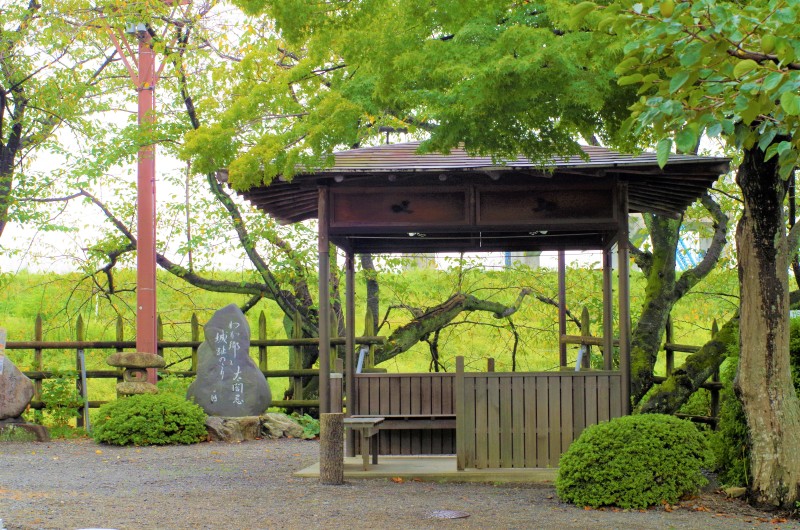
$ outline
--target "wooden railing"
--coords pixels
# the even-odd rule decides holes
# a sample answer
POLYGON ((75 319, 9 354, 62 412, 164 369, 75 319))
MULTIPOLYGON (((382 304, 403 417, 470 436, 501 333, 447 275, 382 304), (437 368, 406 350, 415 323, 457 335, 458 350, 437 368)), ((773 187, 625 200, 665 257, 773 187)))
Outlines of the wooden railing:
POLYGON ((455 382, 457 454, 457 469, 519 468, 557 467, 561 455, 586 427, 621 416, 621 373, 605 371, 512 373, 465 372, 463 358, 458 357, 455 382))
MULTIPOLYGON (((73 351, 75 356, 74 372, 76 388, 81 395, 81 353, 90 350, 107 351, 109 355, 114 352, 135 350, 137 342, 125 339, 122 318, 117 319, 116 340, 86 340, 85 325, 82 317, 77 318, 75 328, 75 340, 65 341, 43 341, 43 319, 38 315, 34 327, 34 341, 7 341, 6 351, 33 351, 32 369, 22 372, 34 382, 34 395, 30 406, 36 410, 46 407, 42 401, 42 382, 48 379, 62 376, 63 370, 48 369, 44 366, 43 353, 49 350, 73 351)), ((271 406, 285 408, 312 408, 320 406, 318 398, 306 399, 303 393, 302 379, 319 375, 318 369, 302 369, 302 348, 308 346, 318 346, 319 338, 267 339, 266 318, 263 312, 259 316, 257 328, 250 342, 251 353, 257 361, 259 368, 267 378, 291 378, 290 386, 294 391, 293 400, 273 399, 271 406), (274 347, 291 347, 289 359, 289 369, 269 369, 269 349, 274 347)), ((163 356, 165 350, 187 350, 186 359, 190 359, 190 370, 161 369, 158 374, 191 377, 196 376, 198 347, 202 344, 202 330, 197 318, 194 314, 191 319, 191 340, 163 340, 163 327, 160 316, 157 323, 158 336, 157 346, 159 354, 163 356)), ((86 369, 86 379, 109 379, 122 380, 121 370, 104 367, 100 369, 86 369)), ((356 337, 356 344, 370 345, 383 342, 384 337, 356 337)), ((331 338, 332 346, 345 345, 344 337, 331 338)), ((89 408, 99 407, 107 401, 89 400, 89 408)), ((79 409, 78 426, 82 426, 83 411, 79 409)))
MULTIPOLYGON (((699 386, 703 389, 708 390, 710 395, 710 414, 706 416, 685 414, 675 414, 676 416, 685 418, 698 423, 704 423, 716 428, 719 420, 720 400, 720 392, 723 386, 720 380, 720 374, 718 368, 707 381, 699 386)), ((660 350, 665 353, 666 376, 654 376, 655 383, 662 383, 673 373, 675 366, 675 353, 696 353, 702 346, 679 344, 674 342, 674 331, 671 317, 669 317, 665 329, 665 341, 660 350)), ((603 337, 592 336, 589 325, 590 321, 588 311, 585 307, 582 313, 580 335, 563 335, 559 338, 562 344, 578 345, 587 347, 587 354, 590 347, 603 347, 605 342, 603 337)), ((710 339, 718 333, 718 325, 715 319, 711 326, 710 339)), ((619 345, 619 339, 613 339, 612 343, 615 347, 619 345)), ((583 365, 588 368, 588 363, 583 365)), ((562 369, 567 367, 562 365, 562 369)))

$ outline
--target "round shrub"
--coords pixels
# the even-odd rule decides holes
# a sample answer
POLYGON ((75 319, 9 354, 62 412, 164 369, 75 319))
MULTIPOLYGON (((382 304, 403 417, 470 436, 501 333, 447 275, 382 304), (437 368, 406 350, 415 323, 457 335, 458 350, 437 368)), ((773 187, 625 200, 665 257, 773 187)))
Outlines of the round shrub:
POLYGON ((117 445, 159 445, 196 443, 207 439, 207 432, 205 424, 206 415, 202 408, 182 397, 170 394, 148 394, 131 396, 108 403, 99 408, 92 435, 96 442, 117 445))
POLYGON ((643 508, 664 502, 675 503, 683 495, 694 492, 707 483, 702 471, 709 458, 708 443, 692 423, 671 416, 655 414, 622 417, 587 428, 561 457, 556 485, 558 498, 582 506, 616 506, 624 508, 643 508))

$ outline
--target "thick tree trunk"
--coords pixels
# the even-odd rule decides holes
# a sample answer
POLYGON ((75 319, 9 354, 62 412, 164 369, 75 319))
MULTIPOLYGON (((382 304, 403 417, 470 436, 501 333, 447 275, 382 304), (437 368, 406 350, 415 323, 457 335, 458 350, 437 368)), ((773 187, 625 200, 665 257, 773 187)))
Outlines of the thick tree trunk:
POLYGON ((740 326, 741 354, 734 387, 741 398, 751 437, 751 502, 759 507, 794 509, 800 480, 800 404, 792 384, 789 362, 789 301, 788 278, 789 256, 783 211, 786 186, 777 173, 777 156, 765 162, 763 151, 755 147, 745 151, 743 162, 738 171, 737 180, 743 194, 744 212, 737 229, 737 242, 741 291, 740 326))
POLYGON ((653 385, 653 370, 668 317, 675 302, 676 261, 675 254, 679 237, 680 221, 660 216, 650 215, 647 221, 653 248, 646 273, 647 283, 641 315, 631 335, 631 384, 632 402, 637 404, 653 385))

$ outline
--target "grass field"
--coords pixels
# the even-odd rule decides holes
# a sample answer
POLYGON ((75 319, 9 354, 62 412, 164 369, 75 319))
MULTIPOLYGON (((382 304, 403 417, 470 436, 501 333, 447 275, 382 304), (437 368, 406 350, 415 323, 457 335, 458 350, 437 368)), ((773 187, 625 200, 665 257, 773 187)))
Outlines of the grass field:
MULTIPOLYGON (((134 340, 134 272, 124 271, 116 277, 118 296, 108 297, 78 275, 19 274, 2 278, 0 297, 0 327, 6 327, 9 341, 33 340, 36 315, 42 315, 45 341, 76 340, 76 319, 83 318, 86 340, 114 340, 118 315, 123 318, 125 339, 134 340)), ((464 292, 509 304, 515 300, 523 286, 544 297, 556 299, 557 281, 556 273, 548 269, 497 271, 466 268, 457 273, 430 269, 411 270, 381 276, 382 315, 386 314, 386 307, 403 305, 426 308, 446 300, 454 292, 464 292)), ((453 369, 455 356, 464 355, 470 368, 483 370, 486 358, 495 357, 498 371, 511 370, 515 339, 506 320, 475 312, 464 314, 455 322, 441 331, 439 339, 440 358, 446 369, 453 369)), ((712 320, 723 322, 736 310, 736 271, 718 271, 678 303, 673 313, 676 343, 701 344, 709 338, 712 320)), ((216 309, 231 303, 242 304, 248 297, 208 292, 190 286, 165 273, 160 273, 158 287, 158 304, 165 340, 189 340, 191 315, 195 312, 201 324, 208 320, 216 309)), ((529 295, 513 318, 518 335, 515 362, 518 372, 558 369, 557 309, 529 295)), ((602 275, 600 270, 571 268, 567 272, 567 301, 569 310, 577 317, 584 306, 588 308, 592 319, 592 332, 598 335, 602 327, 602 275)), ((391 372, 429 371, 430 347, 421 342, 409 351, 380 365, 391 372)), ((273 302, 263 299, 247 316, 254 331, 261 311, 266 315, 268 338, 285 338, 283 316, 273 302)), ((75 368, 75 352, 65 350, 44 352, 44 369, 49 370, 70 370, 75 368)), ((92 380, 89 384, 90 400, 106 400, 114 397, 114 380, 92 380)), ((379 332, 386 336, 409 320, 408 312, 399 309, 390 311, 379 332)), ((633 272, 631 306, 635 324, 642 303, 644 286, 641 274, 633 272)), ((288 369, 288 348, 270 348, 268 364, 270 369, 288 369)), ((107 351, 86 350, 87 369, 108 369, 104 361, 107 351)), ((167 350, 164 357, 178 369, 188 369, 188 350, 174 351, 167 350)), ((32 369, 33 355, 28 351, 8 351, 9 357, 23 370, 32 369)), ((357 334, 362 334, 363 282, 357 276, 357 334)), ((287 379, 269 379, 274 396, 282 396, 288 383, 287 379)), ((245 280, 234 273, 220 273, 220 278, 245 280)), ((570 322, 567 333, 578 333, 578 327, 570 322)), ((574 360, 577 350, 572 348, 568 355, 574 360)), ((169 385, 182 385, 172 380, 169 385)))

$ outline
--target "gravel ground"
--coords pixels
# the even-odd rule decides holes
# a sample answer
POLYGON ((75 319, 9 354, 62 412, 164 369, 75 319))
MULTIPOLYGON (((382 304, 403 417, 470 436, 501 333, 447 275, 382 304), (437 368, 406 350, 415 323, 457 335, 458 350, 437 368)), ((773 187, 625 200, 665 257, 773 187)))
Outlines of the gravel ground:
POLYGON ((321 486, 316 479, 293 478, 292 473, 318 461, 318 442, 284 439, 275 441, 262 440, 237 444, 206 443, 189 446, 149 447, 117 447, 98 445, 91 440, 57 441, 46 443, 0 443, 0 530, 37 529, 233 529, 386 528, 448 528, 625 529, 668 528, 685 529, 800 528, 799 522, 756 511, 744 504, 711 492, 667 509, 661 507, 645 511, 586 510, 559 502, 551 486, 397 482, 379 479, 351 481, 341 486, 321 486), (464 512, 470 516, 458 519, 436 519, 433 512, 445 510, 464 512))

